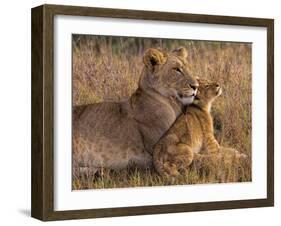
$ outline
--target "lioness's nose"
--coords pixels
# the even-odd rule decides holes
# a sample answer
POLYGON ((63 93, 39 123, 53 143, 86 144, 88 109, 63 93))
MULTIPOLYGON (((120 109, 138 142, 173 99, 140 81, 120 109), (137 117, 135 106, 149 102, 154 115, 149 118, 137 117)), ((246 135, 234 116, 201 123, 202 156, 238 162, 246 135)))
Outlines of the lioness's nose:
POLYGON ((197 84, 190 85, 191 88, 195 90, 198 88, 198 84, 197 84))

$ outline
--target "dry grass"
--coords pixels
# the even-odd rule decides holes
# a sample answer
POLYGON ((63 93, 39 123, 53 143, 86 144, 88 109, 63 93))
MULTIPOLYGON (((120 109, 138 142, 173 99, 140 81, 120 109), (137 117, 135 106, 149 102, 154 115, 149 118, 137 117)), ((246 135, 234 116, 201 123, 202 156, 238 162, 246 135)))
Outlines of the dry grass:
MULTIPOLYGON (((135 91, 141 70, 143 66, 142 61, 143 51, 150 47, 157 47, 168 50, 184 45, 189 51, 188 61, 194 75, 211 79, 221 82, 224 94, 215 101, 213 108, 214 123, 217 139, 222 146, 232 147, 249 156, 248 160, 242 163, 225 164, 223 160, 213 164, 211 160, 201 168, 192 167, 187 175, 177 180, 174 184, 189 184, 251 181, 251 66, 251 45, 243 43, 228 43, 197 41, 171 40, 128 38, 118 38, 74 35, 73 40, 73 106, 106 101, 118 101, 128 97, 135 91)), ((93 177, 85 175, 73 175, 73 189, 105 188, 165 185, 169 183, 152 170, 143 171, 136 169, 130 169, 117 172, 104 169, 99 177, 93 177)))

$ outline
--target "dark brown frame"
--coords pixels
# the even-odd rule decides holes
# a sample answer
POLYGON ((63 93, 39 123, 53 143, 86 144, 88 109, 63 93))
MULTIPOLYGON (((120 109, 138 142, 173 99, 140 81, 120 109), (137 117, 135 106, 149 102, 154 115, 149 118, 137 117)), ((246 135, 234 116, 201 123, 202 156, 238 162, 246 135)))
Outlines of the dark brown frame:
POLYGON ((274 19, 269 19, 236 17, 175 13, 113 9, 69 6, 51 5, 43 5, 32 9, 32 188, 31 213, 32 217, 45 221, 55 220, 91 218, 136 215, 211 210, 243 208, 273 206, 274 204, 274 19), (196 203, 187 203, 163 205, 96 209, 86 210, 54 211, 54 201, 53 180, 54 176, 53 165, 53 112, 54 108, 53 101, 53 54, 54 16, 56 15, 92 16, 99 17, 122 18, 147 20, 189 22, 215 24, 234 25, 264 27, 267 28, 267 141, 267 199, 261 199, 196 203))

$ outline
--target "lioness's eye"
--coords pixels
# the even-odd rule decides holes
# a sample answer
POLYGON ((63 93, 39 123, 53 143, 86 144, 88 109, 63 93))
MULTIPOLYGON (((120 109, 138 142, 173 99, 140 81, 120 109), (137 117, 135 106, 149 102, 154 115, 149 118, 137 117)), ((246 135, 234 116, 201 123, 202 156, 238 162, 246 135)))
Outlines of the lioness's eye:
POLYGON ((175 71, 179 73, 182 73, 182 70, 181 69, 177 67, 178 68, 174 68, 175 71))

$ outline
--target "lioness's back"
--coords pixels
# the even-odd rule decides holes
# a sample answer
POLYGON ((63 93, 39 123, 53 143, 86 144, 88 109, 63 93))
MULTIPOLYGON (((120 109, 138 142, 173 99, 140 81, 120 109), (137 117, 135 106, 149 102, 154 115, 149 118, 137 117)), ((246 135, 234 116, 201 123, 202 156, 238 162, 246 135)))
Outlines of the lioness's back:
POLYGON ((75 131, 86 136, 91 140, 96 139, 104 139, 114 140, 116 133, 120 134, 125 130, 129 130, 135 122, 128 117, 129 113, 125 102, 116 103, 114 102, 104 102, 102 103, 93 104, 82 107, 75 108, 74 111, 76 121, 73 122, 74 126, 74 131, 75 131))

